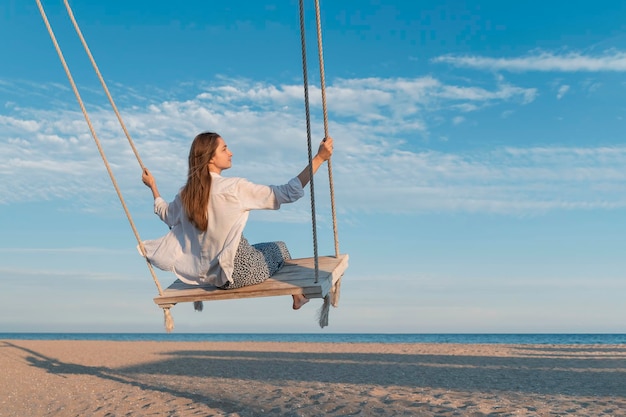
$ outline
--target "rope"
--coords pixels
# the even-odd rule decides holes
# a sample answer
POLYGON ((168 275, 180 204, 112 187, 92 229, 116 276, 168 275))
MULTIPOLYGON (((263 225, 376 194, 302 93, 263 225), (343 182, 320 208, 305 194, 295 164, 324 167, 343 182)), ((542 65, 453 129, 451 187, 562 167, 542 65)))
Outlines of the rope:
MULTIPOLYGON (((36 0, 38 6, 43 19, 56 50, 81 109, 105 166, 131 227, 146 261, 148 267, 151 273, 158 290, 159 295, 163 296, 163 291, 152 266, 149 262, 146 256, 146 252, 134 222, 125 202, 114 175, 111 169, 99 139, 95 131, 70 71, 46 15, 40 0, 36 0)), ((70 12, 69 7, 66 0, 66 6, 70 12)), ((165 312, 166 318, 168 312, 165 312)))
MULTIPOLYGON (((318 51, 320 72, 321 92, 322 99, 323 117, 325 137, 329 136, 327 107, 326 98, 325 83, 324 64, 322 38, 322 30, 321 21, 319 0, 315 0, 317 31, 318 51)), ((327 161, 328 165, 328 169, 330 192, 331 206, 333 227, 335 248, 335 256, 339 257, 339 246, 337 225, 334 192, 334 188, 331 159, 327 161)))
MULTIPOLYGON (((321 91, 324 128, 325 137, 329 137, 328 118, 325 81, 322 35, 322 27, 319 0, 315 0, 315 5, 317 29, 317 36, 321 91)), ((328 318, 330 305, 337 306, 340 292, 341 280, 341 276, 329 293, 324 298, 324 302, 318 314, 318 320, 320 327, 324 327, 328 325, 328 318)), ((337 226, 334 190, 334 185, 331 159, 327 161, 328 167, 328 171, 330 195, 332 218, 334 239, 335 251, 335 256, 339 257, 339 246, 337 226)))
POLYGON ((312 163, 312 154, 311 131, 308 83, 307 61, 304 18, 304 9, 303 0, 299 1, 300 20, 301 42, 303 77, 304 95, 306 119, 306 126, 308 153, 310 183, 311 205, 312 226, 314 255, 315 279, 315 283, 318 283, 319 275, 318 246, 316 220, 314 186, 314 177, 312 163))
POLYGON ((64 0, 65 7, 79 37, 97 75, 113 109, 122 128, 140 166, 142 170, 142 172, 145 167, 133 142, 114 101, 103 78, 84 38, 80 29, 74 17, 73 13, 67 0, 64 0))

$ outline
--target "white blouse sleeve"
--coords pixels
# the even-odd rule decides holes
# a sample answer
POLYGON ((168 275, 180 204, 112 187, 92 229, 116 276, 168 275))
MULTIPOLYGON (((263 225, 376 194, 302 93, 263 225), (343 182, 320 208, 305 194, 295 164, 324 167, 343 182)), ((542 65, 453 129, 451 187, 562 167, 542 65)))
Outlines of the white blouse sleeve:
POLYGON ((238 184, 238 190, 239 198, 243 206, 248 210, 259 209, 278 209, 282 204, 294 202, 303 197, 304 191, 299 179, 295 177, 286 184, 282 185, 270 185, 272 186, 254 184, 245 179, 241 179, 238 184))
POLYGON ((154 211, 164 223, 165 223, 171 228, 180 222, 180 217, 183 210, 179 195, 177 195, 174 201, 168 204, 162 197, 157 197, 154 202, 154 211))

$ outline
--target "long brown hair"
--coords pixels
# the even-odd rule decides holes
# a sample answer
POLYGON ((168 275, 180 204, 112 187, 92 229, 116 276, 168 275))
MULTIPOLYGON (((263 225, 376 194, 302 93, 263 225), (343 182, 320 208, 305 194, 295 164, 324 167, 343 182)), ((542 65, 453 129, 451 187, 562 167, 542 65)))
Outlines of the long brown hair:
POLYGON ((191 146, 188 159, 188 173, 187 182, 180 193, 183 206, 190 222, 202 231, 206 231, 208 226, 208 211, 209 197, 211 186, 211 178, 208 166, 209 162, 213 157, 217 148, 219 135, 213 132, 205 132, 197 135, 194 139, 191 146))

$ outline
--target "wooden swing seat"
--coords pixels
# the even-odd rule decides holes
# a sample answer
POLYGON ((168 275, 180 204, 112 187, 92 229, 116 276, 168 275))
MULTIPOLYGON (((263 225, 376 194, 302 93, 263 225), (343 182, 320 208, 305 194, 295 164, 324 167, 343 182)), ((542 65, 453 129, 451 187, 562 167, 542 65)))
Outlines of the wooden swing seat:
POLYGON ((246 298, 303 294, 308 298, 324 298, 345 272, 348 266, 348 254, 342 254, 337 257, 333 256, 318 256, 318 279, 315 283, 315 257, 293 259, 289 260, 277 273, 262 283, 230 290, 223 290, 213 286, 198 286, 186 284, 179 280, 175 281, 158 296, 154 298, 154 303, 163 308, 168 308, 178 303, 185 302, 205 301, 246 298))

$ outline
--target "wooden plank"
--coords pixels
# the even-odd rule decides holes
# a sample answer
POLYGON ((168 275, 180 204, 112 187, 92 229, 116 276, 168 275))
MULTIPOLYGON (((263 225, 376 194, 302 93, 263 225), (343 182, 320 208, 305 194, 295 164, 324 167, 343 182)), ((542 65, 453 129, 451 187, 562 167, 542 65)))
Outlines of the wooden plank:
POLYGON ((261 284, 253 285, 231 290, 222 290, 212 286, 197 286, 189 285, 177 280, 164 290, 164 294, 153 299, 155 303, 163 307, 170 306, 182 302, 205 301, 245 298, 303 294, 310 298, 323 298, 328 294, 331 288, 344 273, 348 266, 348 254, 342 254, 337 257, 331 256, 318 257, 319 274, 317 284, 315 280, 315 257, 293 259, 285 263, 279 272, 261 284))

